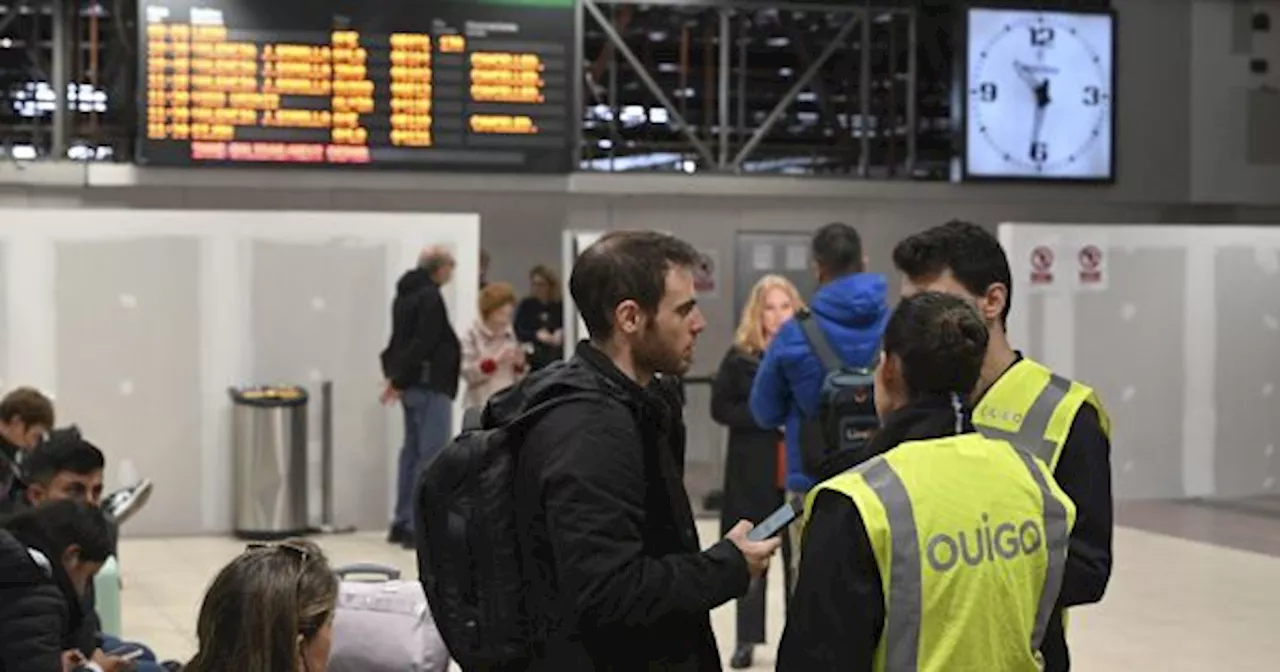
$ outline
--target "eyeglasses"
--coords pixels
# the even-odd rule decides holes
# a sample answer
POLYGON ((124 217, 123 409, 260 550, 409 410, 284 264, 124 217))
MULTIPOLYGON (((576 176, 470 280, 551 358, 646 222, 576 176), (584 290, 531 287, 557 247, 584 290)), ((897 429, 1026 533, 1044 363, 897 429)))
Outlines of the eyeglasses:
MULTIPOLYGON (((298 591, 312 555, 311 551, 306 548, 290 542, 267 543, 261 542, 253 542, 246 546, 245 554, 262 553, 268 553, 274 551, 282 550, 299 558, 298 570, 294 580, 295 591, 298 591)), ((314 635, 319 626, 302 623, 300 627, 300 634, 309 639, 314 635)))
POLYGON ((310 551, 302 546, 288 542, 271 543, 259 542, 253 542, 246 546, 246 553, 255 552, 261 552, 282 549, 289 551, 298 556, 301 560, 301 565, 305 566, 310 558, 310 551))

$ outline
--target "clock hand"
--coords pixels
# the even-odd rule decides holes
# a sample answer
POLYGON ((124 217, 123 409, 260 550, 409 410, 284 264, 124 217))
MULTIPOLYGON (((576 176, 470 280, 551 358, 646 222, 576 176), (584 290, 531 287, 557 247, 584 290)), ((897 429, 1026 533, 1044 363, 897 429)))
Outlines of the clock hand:
POLYGON ((1047 106, 1037 105, 1034 113, 1031 142, 1029 152, 1029 157, 1035 160, 1036 151, 1036 147, 1040 142, 1040 137, 1044 118, 1047 106))
POLYGON ((1035 89, 1035 93, 1037 101, 1037 106, 1042 107, 1046 106, 1051 102, 1051 98, 1049 94, 1050 86, 1050 80, 1045 77, 1035 89))
POLYGON ((1029 155, 1032 160, 1036 159, 1036 149, 1040 142, 1040 138, 1044 117, 1051 99, 1049 95, 1050 81, 1046 78, 1037 85, 1034 89, 1036 104, 1034 112, 1031 143, 1029 151, 1029 155))
POLYGON ((1033 89, 1037 89, 1040 83, 1032 73, 1029 67, 1015 60, 1013 64, 1015 70, 1019 76, 1027 85, 1033 89))

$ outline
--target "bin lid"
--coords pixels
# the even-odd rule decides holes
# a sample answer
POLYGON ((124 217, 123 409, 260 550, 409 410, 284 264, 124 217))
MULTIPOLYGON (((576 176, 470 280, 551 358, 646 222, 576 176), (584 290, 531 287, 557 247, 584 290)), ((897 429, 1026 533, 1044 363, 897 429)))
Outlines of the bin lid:
POLYGON ((307 404, 308 394, 304 387, 293 385, 259 385, 247 387, 233 387, 228 391, 234 404, 262 407, 298 406, 307 404))

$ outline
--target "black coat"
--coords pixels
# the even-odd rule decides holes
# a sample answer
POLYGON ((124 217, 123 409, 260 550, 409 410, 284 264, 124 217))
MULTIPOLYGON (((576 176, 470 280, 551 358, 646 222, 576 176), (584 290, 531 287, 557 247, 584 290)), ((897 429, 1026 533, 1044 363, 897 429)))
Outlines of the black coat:
POLYGON ((677 380, 659 380, 644 389, 622 374, 602 352, 583 342, 570 361, 548 367, 494 398, 486 409, 486 426, 559 394, 586 394, 582 400, 565 402, 542 417, 525 435, 515 472, 515 496, 527 589, 527 609, 541 634, 526 670, 533 672, 648 670, 689 671, 721 670, 720 659, 708 614, 713 608, 745 593, 750 579, 744 557, 730 542, 722 541, 702 552, 683 479, 684 431, 677 380))
POLYGON ((528 297, 521 301, 515 313, 513 328, 519 341, 532 346, 533 352, 528 359, 532 370, 538 370, 563 357, 563 347, 547 345, 537 340, 536 335, 539 330, 555 331, 563 329, 563 303, 559 301, 545 303, 534 297, 528 297))
POLYGON ((732 346, 722 361, 712 387, 711 414, 713 420, 729 429, 725 467, 724 499, 721 514, 722 535, 742 518, 758 524, 783 503, 783 494, 777 484, 778 445, 782 434, 775 429, 765 429, 756 424, 749 407, 749 398, 759 359, 732 346))
POLYGON ((396 390, 403 390, 415 385, 423 385, 434 391, 452 398, 456 396, 459 384, 461 352, 460 343, 449 320, 446 306, 439 289, 425 269, 418 268, 405 273, 398 282, 392 309, 392 331, 389 343, 381 355, 382 372, 396 390))
POLYGON ((27 551, 28 547, 6 530, 0 529, 0 672, 54 672, 62 669, 61 660, 62 651, 72 647, 73 617, 79 617, 79 607, 54 577, 59 568, 51 566, 48 572, 41 568, 27 551))

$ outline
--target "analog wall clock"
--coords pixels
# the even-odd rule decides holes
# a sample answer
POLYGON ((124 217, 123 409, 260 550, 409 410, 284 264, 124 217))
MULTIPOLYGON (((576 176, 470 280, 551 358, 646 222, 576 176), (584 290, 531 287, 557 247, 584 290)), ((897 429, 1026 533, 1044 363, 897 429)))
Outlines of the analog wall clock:
POLYGON ((1108 181, 1114 180, 1114 14, 1107 12, 1060 12, 970 7, 966 17, 966 43, 963 170, 966 179, 1016 179, 1108 181))

